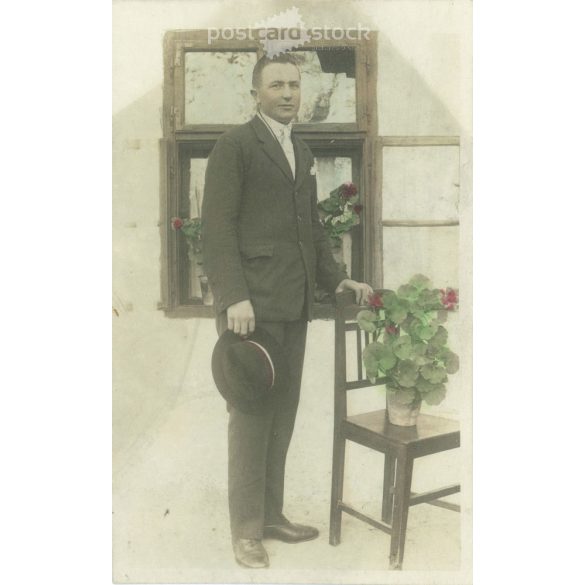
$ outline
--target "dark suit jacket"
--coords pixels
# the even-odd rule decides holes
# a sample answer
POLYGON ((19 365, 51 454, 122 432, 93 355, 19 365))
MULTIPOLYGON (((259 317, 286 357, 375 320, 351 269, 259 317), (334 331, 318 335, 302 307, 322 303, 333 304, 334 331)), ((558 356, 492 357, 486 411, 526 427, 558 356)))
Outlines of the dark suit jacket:
POLYGON ((318 218, 316 176, 310 172, 314 162, 309 146, 292 134, 296 158, 295 180, 282 149, 262 120, 256 117, 249 122, 231 130, 220 137, 209 158, 205 180, 205 189, 202 213, 204 270, 208 276, 218 315, 233 303, 246 299, 251 299, 257 321, 290 321, 300 318, 307 297, 307 318, 311 320, 315 281, 331 292, 347 275, 339 270, 332 256, 327 236, 318 218))

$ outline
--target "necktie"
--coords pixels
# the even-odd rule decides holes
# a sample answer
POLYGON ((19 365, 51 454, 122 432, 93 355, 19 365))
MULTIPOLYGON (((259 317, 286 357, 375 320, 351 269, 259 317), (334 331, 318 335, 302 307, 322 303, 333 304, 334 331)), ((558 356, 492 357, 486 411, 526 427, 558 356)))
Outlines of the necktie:
POLYGON ((279 140, 290 166, 292 172, 293 178, 295 175, 295 158, 294 149, 291 138, 291 130, 290 126, 286 126, 281 129, 279 140))

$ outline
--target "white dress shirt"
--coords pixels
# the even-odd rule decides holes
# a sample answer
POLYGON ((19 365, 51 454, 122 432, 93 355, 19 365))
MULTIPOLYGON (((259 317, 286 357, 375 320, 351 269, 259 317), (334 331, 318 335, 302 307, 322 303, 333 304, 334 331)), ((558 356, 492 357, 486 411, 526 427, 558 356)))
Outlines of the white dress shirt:
POLYGON ((259 116, 264 122, 280 144, 289 163, 292 173, 293 179, 295 176, 296 167, 294 149, 293 144, 291 139, 292 123, 285 125, 260 112, 259 111, 259 116))

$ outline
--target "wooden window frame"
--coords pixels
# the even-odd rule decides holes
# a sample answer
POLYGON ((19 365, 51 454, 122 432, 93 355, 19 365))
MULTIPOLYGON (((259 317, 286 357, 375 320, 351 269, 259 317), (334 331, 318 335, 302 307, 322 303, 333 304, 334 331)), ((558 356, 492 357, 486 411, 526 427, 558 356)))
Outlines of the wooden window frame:
MULTIPOLYGON (((209 47, 206 30, 168 31, 164 39, 164 76, 162 121, 163 137, 160 143, 161 208, 160 213, 161 257, 161 301, 159 308, 170 318, 213 317, 213 307, 184 302, 185 278, 179 269, 179 259, 185 256, 184 249, 185 244, 171 226, 171 218, 180 216, 184 173, 181 167, 185 162, 185 153, 192 149, 208 153, 222 133, 236 126, 232 124, 202 124, 189 126, 184 124, 184 106, 185 52, 190 51, 208 51, 214 49, 224 51, 256 51, 258 55, 262 55, 262 46, 255 31, 252 38, 241 41, 223 41, 209 47)), ((377 105, 376 101, 377 35, 372 31, 369 39, 340 41, 318 41, 307 43, 299 49, 316 49, 324 47, 350 47, 354 49, 356 60, 356 122, 346 123, 295 124, 295 132, 308 143, 316 156, 350 156, 361 163, 358 171, 353 163, 354 181, 358 184, 364 204, 361 226, 355 230, 352 248, 352 272, 378 288, 382 282, 382 225, 379 212, 381 201, 376 173, 377 141, 377 105)), ((315 318, 332 318, 334 312, 328 304, 319 304, 315 311, 315 318)))

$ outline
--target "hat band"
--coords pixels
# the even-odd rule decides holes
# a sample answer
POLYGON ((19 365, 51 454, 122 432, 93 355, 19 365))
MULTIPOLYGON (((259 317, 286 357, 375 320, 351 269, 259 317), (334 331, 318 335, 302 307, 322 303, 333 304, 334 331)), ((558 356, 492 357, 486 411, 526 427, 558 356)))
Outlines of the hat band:
POLYGON ((259 348, 266 358, 270 367, 272 376, 271 375, 271 379, 270 390, 274 386, 275 376, 275 369, 273 363, 269 354, 263 346, 249 339, 244 342, 250 343, 259 348))

